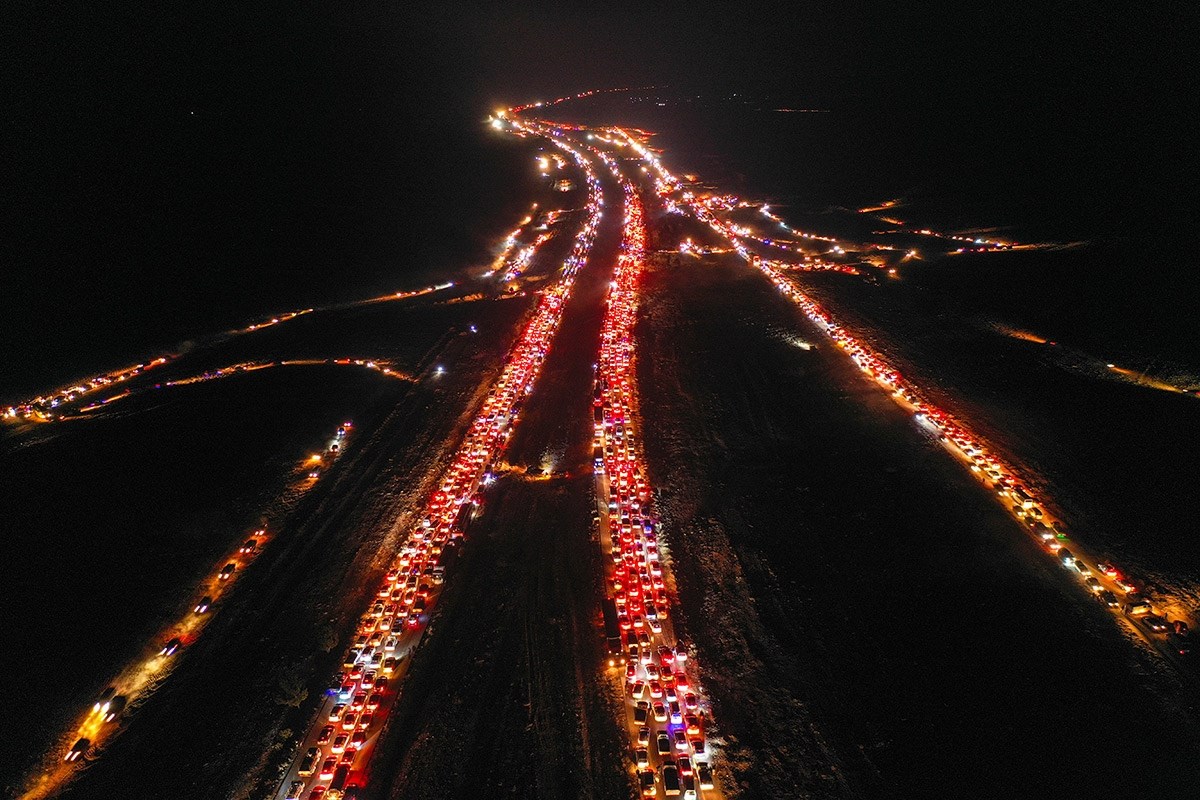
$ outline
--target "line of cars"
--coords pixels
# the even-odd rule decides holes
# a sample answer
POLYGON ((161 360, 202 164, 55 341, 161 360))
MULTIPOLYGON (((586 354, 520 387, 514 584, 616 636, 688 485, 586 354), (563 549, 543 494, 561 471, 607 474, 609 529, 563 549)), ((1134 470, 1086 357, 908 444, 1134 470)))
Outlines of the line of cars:
MULTIPOLYGON (((28 399, 0 410, 0 422, 52 422, 73 414, 91 411, 126 396, 128 392, 108 397, 76 410, 73 404, 88 394, 102 389, 118 387, 152 369, 173 361, 176 356, 161 356, 148 362, 138 364, 83 379, 73 385, 53 390, 48 394, 28 399)), ((263 321, 228 331, 231 335, 241 335, 263 330, 313 312, 386 301, 403 300, 432 293, 453 287, 455 283, 451 282, 409 291, 403 291, 322 309, 309 308, 281 313, 263 321)), ((184 381, 171 381, 162 385, 172 385, 184 381)))
MULTIPOLYGON (((222 559, 223 563, 205 583, 203 593, 185 616, 172 625, 156 651, 143 663, 126 670, 123 677, 102 692, 79 726, 75 740, 63 757, 64 762, 70 763, 82 760, 99 740, 113 729, 110 724, 116 722, 122 713, 137 696, 161 677, 161 671, 183 647, 195 641, 207 623, 214 605, 235 581, 240 572, 257 557, 269 535, 265 527, 256 530, 237 547, 236 551, 222 559)), ((323 465, 340 455, 352 428, 352 422, 344 422, 331 438, 322 454, 316 457, 323 465)), ((313 463, 311 458, 305 462, 306 468, 313 463)))
POLYGON ((444 554, 458 539, 483 502, 482 492, 494 479, 493 467, 505 449, 526 397, 531 393, 560 324, 578 269, 587 261, 602 212, 601 187, 586 157, 559 139, 550 139, 573 158, 585 175, 588 188, 587 217, 576 236, 572 250, 563 263, 562 279, 542 292, 532 317, 507 355, 500 375, 489 391, 450 464, 423 509, 418 523, 409 531, 366 612, 359 618, 353 641, 343 657, 343 672, 336 675, 326 700, 301 745, 302 755, 295 760, 281 783, 280 796, 286 800, 333 800, 366 783, 370 759, 369 749, 399 694, 387 685, 398 678, 404 658, 421 640, 444 581, 444 554))
POLYGON ((628 181, 622 181, 625 197, 624 237, 607 300, 594 391, 594 458, 599 496, 605 501, 600 516, 601 542, 612 562, 606 573, 611 668, 623 670, 627 719, 638 786, 642 797, 679 796, 693 800, 705 792, 707 797, 720 797, 711 767, 712 750, 706 735, 710 716, 695 676, 697 669, 686 648, 676 640, 671 622, 673 601, 659 537, 659 523, 652 509, 651 492, 634 428, 637 403, 633 365, 638 289, 644 265, 645 233, 642 204, 628 181))
POLYGON ((61 408, 94 391, 119 385, 136 377, 148 370, 165 364, 169 361, 168 357, 162 356, 146 363, 142 363, 87 378, 74 385, 55 390, 49 394, 26 400, 6 408, 0 416, 0 420, 15 421, 23 420, 36 421, 52 421, 59 418, 62 412, 61 408))
POLYGON ((751 253, 750 262, 760 269, 845 351, 860 369, 884 388, 921 423, 930 426, 941 441, 963 460, 973 474, 993 491, 1014 517, 1023 524, 1051 555, 1080 579, 1096 599, 1108 608, 1125 613, 1145 633, 1161 640, 1168 650, 1180 656, 1189 655, 1192 650, 1188 622, 1182 619, 1170 620, 1144 596, 1138 583, 1113 564, 1075 554, 1065 546, 1070 541, 1066 523, 1047 514, 1047 505, 1020 475, 953 416, 924 400, 918 391, 885 361, 841 327, 817 304, 801 292, 768 262, 751 253))
POLYGON ((731 243, 740 257, 762 272, 780 292, 790 299, 853 360, 860 370, 871 377, 920 423, 927 425, 1005 505, 1053 557, 1075 574, 1098 601, 1116 612, 1123 612, 1143 634, 1174 656, 1189 656, 1192 650, 1189 622, 1180 615, 1175 620, 1145 597, 1138 583, 1112 563, 1088 557, 1073 553, 1064 546, 1070 540, 1064 521, 1050 517, 1047 505, 1015 470, 956 418, 925 400, 916 388, 868 346, 854 337, 836 322, 830 314, 786 277, 779 262, 767 260, 750 251, 729 224, 716 217, 701 201, 684 201, 695 217, 731 243))

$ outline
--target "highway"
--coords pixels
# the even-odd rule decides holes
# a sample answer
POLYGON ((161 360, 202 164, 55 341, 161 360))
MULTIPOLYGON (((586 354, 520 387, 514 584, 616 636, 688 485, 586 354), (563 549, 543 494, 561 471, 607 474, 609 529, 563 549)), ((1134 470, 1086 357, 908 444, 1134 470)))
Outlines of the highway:
POLYGON ((611 562, 605 577, 618 628, 611 668, 621 680, 630 746, 642 796, 724 797, 713 777, 712 764, 719 756, 716 744, 706 735, 712 713, 701 686, 696 656, 674 633, 674 583, 669 564, 669 550, 652 507, 652 491, 639 443, 640 424, 634 368, 638 289, 644 267, 646 230, 641 201, 633 185, 624 179, 624 236, 607 303, 594 394, 597 504, 601 547, 611 562))
POLYGON ((343 657, 344 671, 332 679, 329 692, 295 750, 295 755, 274 796, 282 799, 337 797, 355 787, 364 787, 370 778, 371 758, 378 733, 384 726, 402 688, 405 666, 428 628, 444 583, 448 550, 457 546, 487 487, 493 482, 508 441, 555 338, 577 273, 586 263, 604 207, 600 184, 587 157, 555 136, 548 140, 570 156, 584 175, 588 188, 587 217, 581 226, 557 282, 545 290, 522 334, 506 358, 500 375, 475 415, 475 419, 433 495, 428 499, 420 524, 407 535, 372 603, 358 621, 354 642, 343 657))
MULTIPOLYGON (((597 539, 604 566, 608 668, 597 680, 609 682, 621 697, 619 724, 627 737, 629 778, 643 797, 722 798, 736 795, 711 701, 704 691, 704 662, 681 625, 670 540, 655 507, 655 488, 641 443, 644 426, 636 376, 638 307, 647 254, 647 215, 660 211, 685 217, 718 243, 682 240, 676 252, 687 257, 730 252, 762 276, 912 419, 916 435, 932 437, 1007 510, 1020 530, 1074 582, 1079 597, 1109 609, 1114 620, 1186 675, 1196 677, 1189 630, 1197 621, 1185 597, 1150 595, 1134 576, 1078 538, 1053 498, 1032 490, 1033 480, 962 420, 934 404, 925 391, 803 289, 796 275, 817 270, 861 274, 857 257, 870 247, 793 229, 766 205, 729 195, 700 192, 671 173, 640 132, 552 123, 526 116, 530 111, 574 98, 515 107, 491 119, 496 130, 545 142, 558 151, 537 158, 543 175, 574 167, 583 178, 588 198, 568 253, 550 281, 527 281, 537 300, 478 407, 461 439, 447 439, 451 454, 397 547, 375 554, 389 566, 340 640, 348 643, 320 701, 307 704, 308 724, 283 744, 282 772, 270 795, 275 800, 337 800, 379 783, 374 761, 439 608, 455 560, 497 481, 520 479, 505 461, 511 440, 556 342, 578 273, 587 266, 606 203, 596 164, 606 166, 621 189, 621 244, 606 296, 594 368, 592 461, 597 539), (749 208, 794 238, 778 239, 733 216, 749 208), (763 257, 780 249, 786 257, 763 257)), ((60 761, 37 777, 26 798, 54 795, 102 753, 125 711, 144 703, 205 629, 230 589, 253 563, 268 556, 274 532, 254 530, 195 589, 196 603, 147 647, 148 656, 128 665, 90 709, 84 709, 60 761)), ((86 413, 150 388, 141 376, 172 361, 167 356, 103 374, 12 407, 4 415, 14 422, 53 422, 67 410, 86 413), (80 408, 80 403, 111 389, 119 392, 80 408)), ((568 228, 562 210, 538 212, 536 204, 507 239, 484 275, 494 290, 517 293, 540 248, 568 228)), ((244 362, 162 381, 155 389, 213 380, 281 365, 331 363, 373 370, 412 383, 442 374, 438 365, 411 376, 386 360, 347 359, 244 362)), ((356 430, 348 420, 295 470, 297 487, 313 486, 345 452, 356 430)), ((906 232, 988 252, 1033 246, 920 229, 906 232)), ((228 332, 237 335, 255 332, 313 312, 310 307, 228 332)), ((353 306, 438 293, 454 284, 354 301, 353 306)), ((892 209, 893 203, 862 210, 863 214, 892 209)), ((895 278, 893 260, 879 262, 895 278)))

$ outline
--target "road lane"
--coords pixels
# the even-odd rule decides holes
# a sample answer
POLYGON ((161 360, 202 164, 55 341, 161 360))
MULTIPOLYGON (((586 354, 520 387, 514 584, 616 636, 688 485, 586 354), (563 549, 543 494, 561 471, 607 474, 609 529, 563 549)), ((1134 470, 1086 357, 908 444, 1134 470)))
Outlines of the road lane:
POLYGON ((571 157, 586 178, 588 217, 583 221, 557 283, 545 290, 523 333, 506 358, 501 374, 489 393, 438 488, 428 502, 421 523, 410 532, 369 609, 359 621, 354 645, 343 658, 344 673, 335 679, 337 693, 326 698, 300 744, 274 796, 339 796, 347 788, 364 786, 369 778, 373 739, 395 705, 408 655, 420 642, 429 625, 444 580, 446 551, 456 546, 481 499, 480 494, 490 484, 526 397, 531 393, 563 316, 578 270, 586 263, 604 205, 600 186, 588 158, 549 131, 546 139, 571 157), (332 769, 301 775, 302 767, 325 763, 331 756, 336 761, 332 769), (390 679, 383 693, 374 692, 374 681, 382 676, 390 679), (375 694, 381 694, 375 709, 367 709, 375 694), (392 684, 391 675, 399 671, 398 679, 392 684))

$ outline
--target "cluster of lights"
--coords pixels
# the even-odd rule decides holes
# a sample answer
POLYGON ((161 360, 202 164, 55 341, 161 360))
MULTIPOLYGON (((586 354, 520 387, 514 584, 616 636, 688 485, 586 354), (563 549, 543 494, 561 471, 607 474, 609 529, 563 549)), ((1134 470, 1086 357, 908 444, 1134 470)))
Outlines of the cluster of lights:
POLYGON ((197 375, 165 381, 140 390, 128 389, 120 393, 80 408, 79 413, 85 414, 102 408, 117 401, 130 397, 143 391, 156 390, 197 384, 277 367, 330 365, 355 366, 378 372, 383 375, 407 381, 411 376, 395 369, 391 362, 383 360, 338 358, 336 359, 298 359, 257 362, 247 362, 211 369, 197 375))
MULTIPOLYGON (((49 422, 62 419, 67 407, 88 395, 107 388, 119 387, 151 369, 165 364, 172 360, 173 356, 161 356, 153 360, 94 376, 71 386, 62 388, 43 396, 36 397, 8 407, 0 415, 0 419, 10 422, 49 422)), ((229 331, 230 336, 256 332, 278 325, 309 313, 391 301, 404 300, 452 288, 453 281, 410 291, 403 291, 320 309, 307 308, 278 315, 267 320, 229 331)), ((129 390, 91 404, 78 410, 82 412, 91 411, 129 395, 129 390)), ((177 382, 169 382, 163 385, 173 385, 177 382)))
POLYGON ((142 374, 149 369, 163 365, 169 361, 169 357, 163 356, 146 363, 141 363, 118 370, 94 376, 69 387, 61 388, 47 395, 36 397, 5 409, 3 416, 6 420, 51 421, 60 418, 56 409, 101 389, 120 385, 142 374))
MULTIPOLYGON (((705 732, 709 720, 698 684, 687 672, 696 673, 695 660, 689 662, 686 648, 677 643, 668 621, 673 603, 666 586, 658 536, 659 524, 650 505, 651 490, 634 428, 638 406, 634 368, 634 328, 645 257, 645 228, 642 205, 628 181, 622 181, 625 197, 624 236, 607 299, 596 378, 595 459, 601 493, 607 508, 607 523, 602 532, 602 544, 607 544, 612 566, 606 571, 606 588, 615 609, 620 636, 626 710, 633 720, 629 729, 642 795, 655 794, 660 776, 665 794, 677 793, 685 781, 713 789, 705 732), (659 757, 663 763, 659 772, 651 768, 650 741, 656 729, 673 758, 659 757)), ((610 667, 619 668, 615 657, 610 667)))
POLYGON ((329 769, 320 770, 320 779, 330 779, 341 767, 359 783, 369 764, 358 757, 363 741, 380 726, 393 704, 377 688, 397 669, 401 654, 421 640, 443 581, 442 554, 446 547, 463 536, 466 523, 478 513, 484 488, 495 480, 493 470, 506 447, 525 399, 533 389, 558 328, 578 270, 588 258, 602 213, 601 187, 588 160, 554 131, 533 123, 514 122, 514 127, 543 137, 571 157, 584 173, 588 189, 587 216, 562 267, 560 280, 542 293, 535 311, 505 359, 502 372, 488 393, 456 453, 424 507, 418 523, 408 531, 377 592, 376 599, 359 621, 355 641, 342 660, 347 672, 338 678, 332 710, 315 724, 308 737, 320 742, 320 730, 330 722, 339 723, 347 736, 329 769))
MULTIPOLYGON (((1013 468, 1007 465, 965 425, 923 399, 917 390, 864 344, 853 338, 782 273, 779 262, 766 261, 749 251, 739 239, 738 233, 717 217, 709 206, 685 191, 678 197, 679 203, 726 240, 744 260, 760 268, 780 291, 795 301, 812 321, 828 333, 853 359, 919 421, 932 427, 941 441, 953 450, 979 479, 991 488, 1017 519, 1025 525, 1044 548, 1083 580, 1089 590, 1110 609, 1120 608, 1119 593, 1125 594, 1124 610, 1141 620, 1142 632, 1186 634, 1188 628, 1186 604, 1170 599, 1177 620, 1168 622, 1165 613, 1140 596, 1137 583, 1113 564, 1093 561, 1097 576, 1083 559, 1062 547, 1066 537, 1064 522, 1048 517, 1045 505, 1013 468)), ((923 228, 916 233, 971 243, 978 249, 1036 248, 1052 245, 1019 245, 941 233, 923 228)), ((655 186, 661 194, 670 194, 670 187, 679 185, 654 154, 635 146, 649 166, 660 174, 655 186)), ((1187 644, 1172 640, 1169 651, 1187 652, 1187 644)), ((908 250, 904 260, 920 257, 916 250, 908 250)), ((635 141, 626 133, 626 141, 635 141)))

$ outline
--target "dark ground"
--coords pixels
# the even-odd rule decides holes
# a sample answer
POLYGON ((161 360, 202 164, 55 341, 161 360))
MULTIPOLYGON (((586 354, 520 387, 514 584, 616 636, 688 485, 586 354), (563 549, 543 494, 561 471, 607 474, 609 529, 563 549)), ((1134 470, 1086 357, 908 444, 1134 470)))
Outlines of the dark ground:
MULTIPOLYGON (((806 275, 801 281, 919 385, 931 389, 937 403, 957 412, 1029 475, 1029 482, 1054 499, 1079 536, 1151 586, 1158 585, 1199 607, 1200 548, 1196 548, 1193 523, 1195 454, 1200 447, 1200 399, 1114 380, 1103 364, 1063 346, 1042 345, 1004 336, 986 324, 989 318, 962 285, 976 287, 987 279, 961 273, 989 268, 981 263, 959 262, 956 276, 948 264, 928 267, 933 274, 878 287, 832 275, 806 275)), ((1100 359, 1121 360, 1101 350, 1100 359)))
POLYGON ((648 286, 640 364, 648 455, 663 501, 688 628, 694 635, 719 724, 748 797, 839 796, 847 792, 900 797, 1090 797, 1120 785, 1122 792, 1186 798, 1194 791, 1200 734, 1194 718, 1180 708, 1181 686, 1155 656, 1123 640, 1105 611, 1087 602, 965 472, 761 279, 744 267, 702 266, 688 260, 682 267, 657 271, 648 286), (806 352, 786 342, 794 334, 819 346, 806 352))

